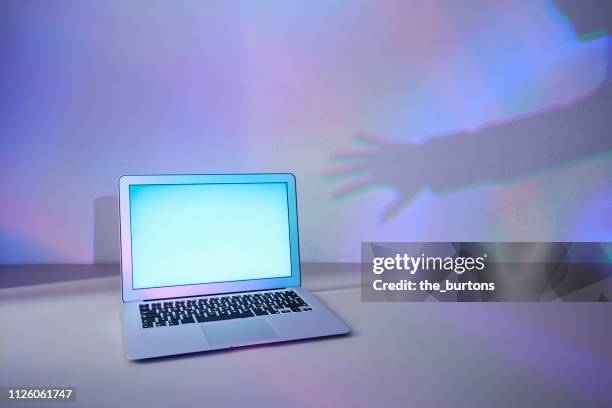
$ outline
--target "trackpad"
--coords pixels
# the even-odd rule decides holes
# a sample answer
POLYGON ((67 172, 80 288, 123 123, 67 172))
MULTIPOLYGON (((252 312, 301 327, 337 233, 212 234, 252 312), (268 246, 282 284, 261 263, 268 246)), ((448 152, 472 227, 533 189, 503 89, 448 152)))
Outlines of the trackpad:
POLYGON ((202 326, 202 329, 208 341, 211 346, 229 345, 234 344, 238 345, 248 343, 261 342, 261 341, 277 339, 279 337, 268 321, 261 319, 250 320, 223 322, 216 323, 202 326))

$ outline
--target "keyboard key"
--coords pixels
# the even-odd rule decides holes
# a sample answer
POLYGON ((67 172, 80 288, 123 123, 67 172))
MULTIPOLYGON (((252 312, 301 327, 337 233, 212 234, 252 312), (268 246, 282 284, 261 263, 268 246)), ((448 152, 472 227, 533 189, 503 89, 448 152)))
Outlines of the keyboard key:
POLYGON ((242 318, 253 317, 254 315, 252 311, 244 311, 236 314, 235 315, 236 318, 242 318))

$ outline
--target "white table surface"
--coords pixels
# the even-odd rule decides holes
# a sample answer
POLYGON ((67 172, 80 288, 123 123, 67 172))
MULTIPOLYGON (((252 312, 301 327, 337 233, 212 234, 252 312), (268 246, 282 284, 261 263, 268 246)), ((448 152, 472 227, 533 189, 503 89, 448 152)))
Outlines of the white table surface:
MULTIPOLYGON (((304 284, 352 327, 353 333, 349 336, 255 347, 138 362, 128 361, 124 356, 122 343, 120 283, 115 266, 0 267, 0 304, 0 386, 73 386, 77 388, 77 401, 68 405, 74 407, 203 407, 228 406, 257 407, 264 406, 301 407, 474 406, 612 407, 612 303, 364 303, 360 302, 359 271, 355 265, 304 265, 304 284), (54 278, 63 267, 69 272, 60 280, 54 278), (36 274, 37 279, 14 279, 28 273, 36 274)), ((43 406, 39 403, 19 403, 12 406, 43 406)), ((65 406, 56 402, 47 406, 65 406)))

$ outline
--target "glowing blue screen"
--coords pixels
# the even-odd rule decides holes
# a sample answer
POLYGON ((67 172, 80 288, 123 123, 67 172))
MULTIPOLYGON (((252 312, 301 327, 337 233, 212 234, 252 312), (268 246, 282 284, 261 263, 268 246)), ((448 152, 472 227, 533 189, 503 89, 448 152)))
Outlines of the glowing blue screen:
POLYGON ((287 184, 283 182, 269 183, 219 184, 143 185, 130 185, 130 208, 132 251, 132 274, 133 288, 138 289, 283 277, 291 276, 287 184))

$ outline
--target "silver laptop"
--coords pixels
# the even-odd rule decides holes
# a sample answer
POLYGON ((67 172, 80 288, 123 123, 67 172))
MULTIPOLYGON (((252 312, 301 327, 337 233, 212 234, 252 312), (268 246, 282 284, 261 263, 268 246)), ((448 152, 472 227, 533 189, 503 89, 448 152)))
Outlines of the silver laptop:
POLYGON ((343 334, 348 333, 350 329, 320 301, 301 287, 295 178, 292 174, 227 174, 223 175, 182 175, 122 176, 119 180, 121 231, 121 257, 124 341, 127 359, 141 359, 251 345, 343 334))

